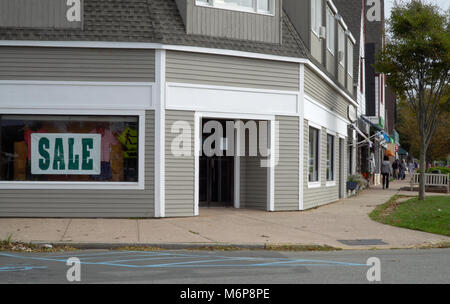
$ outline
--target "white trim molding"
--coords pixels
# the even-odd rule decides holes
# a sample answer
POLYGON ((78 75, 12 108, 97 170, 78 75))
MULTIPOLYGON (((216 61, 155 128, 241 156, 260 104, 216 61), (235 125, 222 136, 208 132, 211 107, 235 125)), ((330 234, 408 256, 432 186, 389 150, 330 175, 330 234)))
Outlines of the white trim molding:
POLYGON ((205 85, 178 83, 166 83, 166 109, 175 110, 200 111, 210 111, 234 113, 250 113, 266 115, 298 115, 299 95, 299 91, 282 91, 258 89, 234 87, 205 85))
POLYGON ((299 115, 299 210, 304 210, 304 197, 303 193, 304 189, 303 190, 304 178, 304 120, 304 72, 305 68, 304 64, 300 64, 300 67, 299 71, 300 75, 299 80, 300 78, 300 94, 299 92, 301 102, 299 104, 299 111, 298 109, 299 115))
POLYGON ((154 83, 140 82, 93 82, 71 81, 43 81, 21 80, 0 80, 0 109, 7 108, 15 108, 36 109, 38 108, 59 109, 143 109, 150 110, 154 108, 153 101, 153 91, 154 83))
POLYGON ((165 217, 165 97, 165 80, 166 58, 166 50, 155 50, 155 70, 157 91, 155 93, 155 172, 155 217, 165 217))
POLYGON ((329 130, 341 135, 346 136, 347 128, 351 123, 347 120, 341 117, 316 101, 308 95, 304 95, 304 105, 305 109, 304 111, 305 119, 312 123, 324 127, 329 130))

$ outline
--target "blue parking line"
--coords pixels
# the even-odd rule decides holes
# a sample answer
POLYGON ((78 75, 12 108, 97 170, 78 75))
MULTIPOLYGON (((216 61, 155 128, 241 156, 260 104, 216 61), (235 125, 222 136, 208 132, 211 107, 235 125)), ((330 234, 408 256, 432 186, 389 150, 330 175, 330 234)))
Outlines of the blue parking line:
POLYGON ((367 266, 366 264, 352 263, 335 261, 319 260, 311 260, 299 259, 295 259, 297 260, 285 261, 280 261, 268 263, 256 264, 259 266, 271 266, 277 264, 292 263, 299 262, 322 263, 317 265, 325 264, 335 265, 352 266, 367 266))
MULTIPOLYGON (((180 254, 162 253, 158 252, 153 256, 150 251, 148 255, 135 255, 138 256, 143 256, 146 258, 103 261, 91 262, 80 260, 80 264, 89 265, 101 265, 121 267, 132 268, 186 268, 227 267, 237 267, 241 268, 250 267, 290 267, 309 266, 313 267, 352 266, 368 266, 364 264, 324 260, 294 259, 280 258, 236 257, 214 256, 196 255, 180 254), (201 260, 196 260, 172 263, 137 265, 131 264, 122 264, 127 262, 166 259, 179 259, 181 258, 208 258, 201 260), (245 264, 226 263, 237 261, 253 261, 253 263, 245 264), (268 262, 265 263, 254 263, 261 260, 268 262), (215 262, 225 262, 225 263, 213 263, 215 262)), ((0 253, 0 255, 14 258, 58 262, 66 262, 66 259, 60 259, 60 256, 46 257, 35 257, 15 255, 15 254, 0 253)), ((143 253, 140 251, 131 251, 128 253, 143 253)), ((84 258, 89 258, 85 254, 84 258)), ((106 256, 111 258, 111 255, 106 256)), ((130 257, 134 257, 132 254, 130 257)))
POLYGON ((137 261, 152 260, 169 259, 181 259, 184 257, 149 257, 147 258, 134 259, 116 260, 110 261, 98 262, 101 263, 109 263, 126 262, 137 261))
POLYGON ((45 269, 48 267, 46 266, 25 266, 21 265, 19 266, 0 266, 0 272, 5 272, 22 271, 26 271, 34 269, 45 269))

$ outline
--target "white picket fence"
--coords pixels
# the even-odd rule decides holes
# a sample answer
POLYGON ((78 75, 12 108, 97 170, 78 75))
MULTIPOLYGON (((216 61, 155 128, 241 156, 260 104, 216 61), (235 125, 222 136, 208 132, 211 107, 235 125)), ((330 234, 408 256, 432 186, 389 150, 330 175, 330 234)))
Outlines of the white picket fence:
MULTIPOLYGON (((449 174, 436 174, 426 173, 425 176, 425 185, 428 186, 442 186, 447 187, 447 193, 449 193, 450 191, 450 179, 449 174)), ((413 173, 411 177, 410 185, 411 189, 411 191, 413 190, 413 186, 420 183, 420 173, 413 173)))

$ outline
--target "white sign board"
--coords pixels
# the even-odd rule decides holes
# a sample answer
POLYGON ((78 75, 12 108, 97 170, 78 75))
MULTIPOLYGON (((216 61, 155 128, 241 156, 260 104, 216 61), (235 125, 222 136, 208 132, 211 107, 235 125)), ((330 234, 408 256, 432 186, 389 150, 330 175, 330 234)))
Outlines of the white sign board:
POLYGON ((73 134, 31 133, 31 174, 38 174, 67 175, 99 175, 101 172, 101 134, 73 134))

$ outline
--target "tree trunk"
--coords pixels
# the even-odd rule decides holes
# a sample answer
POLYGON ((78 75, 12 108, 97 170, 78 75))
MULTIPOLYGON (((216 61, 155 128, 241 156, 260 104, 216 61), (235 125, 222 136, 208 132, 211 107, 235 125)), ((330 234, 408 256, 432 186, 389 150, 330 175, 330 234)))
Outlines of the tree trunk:
POLYGON ((425 139, 421 139, 420 159, 420 169, 419 188, 419 200, 424 200, 425 198, 425 182, 426 164, 426 154, 427 148, 425 143, 425 139))

